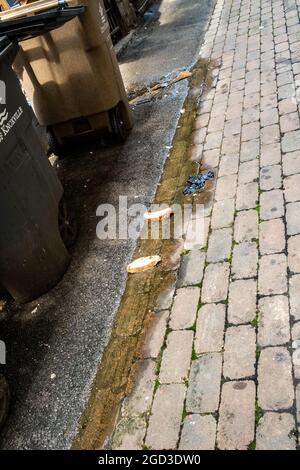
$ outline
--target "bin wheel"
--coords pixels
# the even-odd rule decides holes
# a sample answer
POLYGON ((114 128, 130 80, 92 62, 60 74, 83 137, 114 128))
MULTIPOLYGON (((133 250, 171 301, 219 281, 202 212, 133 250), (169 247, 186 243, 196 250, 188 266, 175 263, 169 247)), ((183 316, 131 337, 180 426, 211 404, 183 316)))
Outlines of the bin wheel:
POLYGON ((68 155, 68 150, 66 146, 61 144, 57 141, 57 139, 52 130, 53 129, 48 128, 47 131, 47 136, 49 148, 50 153, 53 153, 59 157, 63 158, 68 155))
POLYGON ((0 375, 0 429, 3 426, 7 416, 9 409, 10 397, 10 393, 8 384, 5 378, 1 373, 0 375))
POLYGON ((67 249, 71 248, 74 244, 77 238, 78 230, 77 220, 75 216, 74 212, 67 203, 65 199, 63 198, 60 203, 59 206, 58 224, 61 237, 67 249))
POLYGON ((125 122, 124 122, 122 114, 122 110, 120 104, 118 104, 115 108, 111 109, 109 113, 110 122, 114 139, 117 143, 123 143, 126 141, 128 134, 125 122))

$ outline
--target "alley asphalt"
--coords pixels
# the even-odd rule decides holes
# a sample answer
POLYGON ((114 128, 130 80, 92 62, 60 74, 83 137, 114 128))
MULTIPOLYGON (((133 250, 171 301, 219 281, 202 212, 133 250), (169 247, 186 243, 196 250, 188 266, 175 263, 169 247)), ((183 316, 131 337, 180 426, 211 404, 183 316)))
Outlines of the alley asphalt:
MULTIPOLYGON (((71 266, 59 285, 48 294, 30 304, 20 307, 13 305, 10 311, 0 317, 1 339, 5 340, 8 351, 7 375, 12 388, 12 409, 7 423, 1 434, 0 445, 2 449, 66 449, 70 447, 75 436, 79 420, 87 401, 91 385, 109 337, 113 320, 119 304, 126 281, 126 266, 132 255, 136 241, 113 240, 101 241, 96 238, 96 207, 103 203, 117 204, 119 195, 127 195, 129 204, 135 202, 149 204, 154 195, 172 139, 187 91, 187 83, 183 81, 161 100, 138 106, 134 109, 135 127, 125 145, 104 147, 93 143, 84 153, 66 158, 60 165, 59 172, 65 186, 66 193, 76 210, 80 228, 78 241, 73 249, 71 266)), ((121 70, 127 87, 136 84, 148 84, 173 72, 191 67, 197 59, 206 26, 214 4, 213 0, 165 0, 154 3, 145 16, 145 21, 136 32, 131 43, 120 58, 121 70)))

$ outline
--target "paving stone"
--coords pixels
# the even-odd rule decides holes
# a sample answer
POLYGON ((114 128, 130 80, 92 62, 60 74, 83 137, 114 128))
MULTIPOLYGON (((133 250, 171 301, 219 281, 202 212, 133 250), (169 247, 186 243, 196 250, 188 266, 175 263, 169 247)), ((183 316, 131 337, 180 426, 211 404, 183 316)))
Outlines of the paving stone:
POLYGON ((178 286, 181 287, 189 286, 201 283, 203 277, 203 273, 205 264, 205 253, 199 250, 192 250, 186 255, 182 256, 180 268, 178 278, 178 286))
MULTIPOLYGON (((273 108, 271 109, 267 109, 264 111, 262 111, 260 116, 261 126, 263 127, 275 124, 277 124, 279 121, 278 109, 277 108, 273 108)), ((268 87, 271 85, 268 83, 265 85, 268 87)))
POLYGON ((246 450, 254 438, 255 418, 255 385, 253 381, 235 381, 223 383, 219 420, 217 435, 217 447, 222 450, 246 450))
POLYGON ((157 358, 159 354, 164 341, 165 334, 167 325, 167 321, 169 316, 169 310, 164 310, 155 314, 153 321, 150 326, 144 343, 143 354, 145 358, 157 358))
POLYGON ((254 106, 258 105, 260 101, 260 95, 257 91, 256 93, 249 94, 245 96, 244 103, 244 108, 251 108, 254 106))
POLYGON ((195 127, 196 129, 204 127, 208 125, 210 117, 210 114, 208 113, 197 117, 195 123, 195 127))
POLYGON ((125 399, 122 406, 122 416, 142 415, 149 412, 151 407, 156 375, 155 371, 156 367, 155 360, 147 359, 138 364, 137 371, 134 376, 131 383, 131 392, 125 399))
POLYGON ((200 113, 201 115, 207 113, 209 113, 211 111, 213 103, 213 100, 205 100, 200 103, 200 113))
POLYGON ((282 190, 273 190, 271 191, 263 192, 260 196, 260 217, 265 220, 267 220, 282 217, 284 214, 284 209, 283 194, 282 190))
POLYGON ((223 373, 224 377, 231 380, 249 377, 255 374, 256 350, 256 333, 254 328, 249 325, 243 325, 241 326, 235 326, 227 328, 225 338, 225 345, 224 360, 223 373))
POLYGON ((260 189, 263 190, 268 190, 277 189, 281 187, 282 186, 281 167, 280 165, 271 165, 273 166, 262 167, 260 173, 260 189))
POLYGON ((226 300, 227 296, 229 275, 229 263, 223 263, 209 264, 206 268, 203 281, 202 288, 202 294, 201 299, 202 303, 210 303, 219 302, 223 300, 226 300))
POLYGON ((212 450, 215 448, 216 432, 216 421, 214 417, 210 415, 201 416, 196 414, 186 416, 184 421, 179 446, 179 450, 212 450))
POLYGON ((239 243, 245 241, 251 241, 258 238, 258 214, 256 210, 250 210, 246 211, 239 211, 235 219, 234 230, 234 240, 239 243))
POLYGON ((232 72, 232 77, 231 75, 232 80, 234 80, 241 79, 245 77, 245 71, 243 69, 239 69, 237 70, 236 70, 232 72))
POLYGON ((258 70, 254 70, 256 71, 251 71, 246 73, 246 80, 247 84, 248 82, 252 82, 254 80, 259 80, 260 78, 260 71, 258 70))
MULTIPOLYGON (((293 81, 293 74, 290 72, 286 72, 284 73, 280 73, 277 77, 277 84, 278 86, 285 85, 288 83, 292 83, 293 81), (289 74, 291 75, 286 75, 289 74)), ((275 52, 281 52, 285 51, 289 49, 289 44, 287 41, 279 44, 278 43, 276 47, 275 45, 275 52)))
POLYGON ((146 419, 142 417, 138 416, 126 416, 121 418, 116 427, 113 438, 112 443, 112 450, 139 450, 143 447, 143 443, 146 431, 146 419))
POLYGON ((207 354, 201 355, 199 359, 192 361, 186 404, 186 408, 188 412, 197 413, 213 413, 218 409, 219 403, 221 379, 222 361, 222 353, 208 353, 207 354))
MULTIPOLYGON (((276 83, 274 82, 270 82, 262 84, 261 89, 261 96, 264 97, 273 94, 277 91, 276 83)), ((269 51, 263 54, 269 54, 269 58, 272 60, 274 56, 273 55, 273 51, 269 51)))
POLYGON ((257 275, 258 252, 257 248, 257 244, 254 242, 244 242, 234 246, 233 252, 232 269, 232 275, 233 279, 249 278, 257 275))
POLYGON ((202 165, 208 168, 215 168, 217 167, 219 163, 220 153, 219 149, 215 149, 213 150, 208 150, 203 152, 201 161, 202 165))
MULTIPOLYGON (((260 106, 261 110, 267 110, 272 109, 277 107, 277 94, 273 93, 275 94, 270 94, 266 96, 262 96, 260 102, 260 106)), ((272 62, 273 64, 273 61, 272 62)), ((263 68, 262 69, 263 71, 263 68)))
POLYGON ((160 383, 181 383, 187 379, 191 361, 193 338, 193 331, 187 330, 183 331, 171 331, 167 337, 167 341, 166 348, 163 353, 161 367, 159 377, 160 383))
POLYGON ((241 130, 241 119, 239 118, 234 118, 236 119, 231 119, 226 121, 224 129, 224 133, 225 137, 231 137, 232 135, 236 135, 240 134, 241 130))
MULTIPOLYGON (((188 223, 184 239, 184 249, 188 251, 200 250, 206 246, 208 237, 210 222, 210 217, 203 217, 203 211, 205 211, 205 205, 197 203, 197 196, 196 194, 195 199, 196 204, 198 204, 198 208, 194 206, 194 212, 188 223)), ((177 244, 178 248, 177 252, 180 251, 179 255, 183 254, 182 253, 182 246, 180 242, 180 237, 182 236, 181 227, 179 227, 179 236, 178 234, 179 241, 177 244)), ((177 260, 180 262, 180 259, 177 260)))
MULTIPOLYGON (((254 93, 259 92, 261 88, 260 82, 259 78, 258 80, 253 80, 247 83, 244 88, 245 88, 245 95, 248 95, 254 93)), ((259 55, 258 53, 257 55, 259 55)))
POLYGON ((222 133, 220 130, 219 132, 215 132, 208 134, 207 134, 204 146, 204 149, 207 150, 218 148, 220 148, 222 140, 222 133))
POLYGON ((264 414, 259 423, 257 428, 256 439, 256 450, 295 450, 296 448, 296 444, 294 432, 295 430, 295 421, 293 415, 288 413, 279 413, 269 412, 264 414))
POLYGON ((176 283, 176 276, 173 276, 167 280, 169 281, 164 285, 162 290, 160 291, 156 301, 155 306, 154 308, 155 312, 162 310, 166 310, 170 309, 172 304, 175 291, 176 283))
POLYGON ((190 147, 189 154, 190 160, 194 162, 198 162, 202 161, 203 155, 203 145, 201 144, 194 144, 190 147))
POLYGON ((281 294, 287 292, 287 262, 285 254, 273 254, 271 255, 266 255, 261 257, 259 261, 258 284, 258 290, 260 295, 281 294))
MULTIPOLYGON (((223 130, 224 126, 224 119, 225 119, 224 115, 219 115, 221 116, 212 117, 210 120, 208 128, 208 132, 214 132, 223 130)), ((196 124, 197 126, 197 122, 196 120, 196 124)))
POLYGON ((285 347, 273 347, 264 349, 261 352, 258 365, 258 402, 260 407, 264 410, 284 410, 288 409, 292 406, 294 398, 294 390, 292 376, 292 366, 290 354, 285 347))
POLYGON ((198 354, 209 352, 217 352, 222 351, 224 339, 225 317, 225 304, 206 304, 201 307, 198 314, 196 329, 196 333, 194 345, 195 351, 198 354))
POLYGON ((221 158, 219 170, 218 175, 219 177, 224 176, 235 174, 238 172, 239 159, 238 155, 231 154, 233 155, 223 155, 221 158))
POLYGON ((259 315, 258 338, 258 343, 261 347, 281 345, 287 343, 290 339, 289 309, 288 300, 287 296, 277 295, 270 297, 266 297, 259 299, 259 315))
POLYGON ((294 318, 296 320, 300 320, 300 275, 298 274, 290 277, 289 282, 290 304, 291 314, 294 318))
POLYGON ((255 121, 248 124, 244 124, 242 128, 242 141, 249 141, 254 139, 258 139, 260 134, 259 129, 259 122, 257 121, 255 121))
POLYGON ((295 89, 292 83, 284 85, 278 87, 278 99, 280 100, 294 97, 295 95, 295 89))
POLYGON ((183 288, 177 289, 172 308, 171 312, 170 323, 170 327, 175 330, 180 329, 190 328, 194 323, 196 317, 200 295, 200 289, 197 287, 187 287, 183 288))
POLYGON ((297 112, 293 112, 295 113, 286 114, 280 117, 280 128, 282 133, 293 131, 299 129, 300 125, 299 117, 297 112))
POLYGON ((240 164, 238 177, 238 181, 239 185, 252 182, 258 179, 259 173, 259 162, 258 158, 253 160, 247 161, 240 164))
POLYGON ((256 314, 256 300, 257 284, 256 280, 252 279, 246 280, 237 280, 230 283, 229 291, 228 314, 228 322, 232 324, 236 324, 249 323, 255 318, 256 314), (242 291, 243 295, 240 295, 242 291))
POLYGON ((297 236, 293 236, 288 239, 288 265, 291 272, 296 273, 300 273, 300 235, 295 235, 297 236))
POLYGON ((237 176, 235 175, 227 175, 229 176, 225 176, 218 178, 217 182, 216 189, 215 197, 217 201, 222 200, 234 198, 236 191, 237 176))
MULTIPOLYGON (((207 241, 209 229, 210 217, 203 217, 204 206, 201 203, 198 208, 198 213, 194 214, 192 218, 188 222, 184 238, 184 249, 189 251, 192 250, 199 250, 207 245, 207 241)), ((180 235, 178 236, 179 240, 177 243, 177 252, 180 256, 182 252, 182 246, 180 240, 181 235, 182 237, 181 227, 180 225, 179 230, 180 235)), ((175 259, 176 262, 180 263, 180 259, 178 255, 175 259)), ((171 258, 174 258, 174 254, 173 254, 171 258)))
POLYGON ((300 72, 300 67, 299 62, 297 62, 293 64, 293 71, 295 75, 299 74, 300 72))
POLYGON ((204 127, 196 129, 193 133, 193 140, 194 144, 203 144, 205 140, 207 132, 207 128, 205 127, 204 127))
POLYGON ((244 97, 244 93, 242 89, 241 91, 238 91, 230 92, 228 99, 228 103, 230 104, 231 103, 243 102, 244 97))
POLYGON ((296 111, 297 110, 297 106, 295 101, 294 98, 288 98, 281 100, 279 103, 279 111, 280 115, 288 114, 296 111))
POLYGON ((298 430, 298 434, 299 434, 300 416, 300 384, 298 384, 296 388, 296 398, 297 416, 298 430))
POLYGON ((284 224, 282 219, 271 219, 273 220, 266 221, 259 224, 259 248, 262 255, 266 254, 270 254, 282 252, 285 248, 285 229, 284 224))
MULTIPOLYGON (((294 340, 293 338, 292 347, 293 351, 292 358, 294 366, 294 375, 296 380, 300 380, 300 346, 299 327, 298 330, 298 336, 299 337, 294 340)), ((297 332, 295 327, 293 331, 294 336, 297 332)), ((294 326, 298 324, 296 322, 296 324, 294 326)))
POLYGON ((251 71, 249 70, 254 70, 259 68, 259 60, 253 60, 248 62, 247 61, 247 65, 246 70, 251 71))
POLYGON ((300 199, 300 174, 296 174, 289 176, 284 179, 285 197, 286 201, 288 202, 292 202, 299 201, 300 199))
MULTIPOLYGON (((238 102, 231 104, 227 107, 226 114, 226 118, 229 119, 237 118, 242 116, 243 104, 244 103, 238 102)), ((226 105, 225 108, 226 110, 226 105)))
POLYGON ((246 142, 242 142, 241 147, 240 157, 240 161, 243 162, 255 159, 259 156, 260 152, 259 147, 259 141, 260 140, 256 139, 255 140, 251 140, 246 142))
POLYGON ((232 241, 232 228, 225 228, 223 229, 213 230, 210 235, 209 240, 207 254, 207 262, 216 262, 225 260, 229 258, 231 253, 232 241))
POLYGON ((282 156, 282 160, 283 174, 286 175, 290 175, 298 173, 300 173, 300 151, 296 151, 296 152, 287 153, 282 156))
POLYGON ((244 109, 242 118, 243 122, 243 124, 247 124, 251 122, 258 121, 260 116, 259 107, 260 106, 255 106, 250 108, 244 109))
POLYGON ((280 134, 279 127, 276 123, 276 125, 267 126, 261 129, 261 138, 262 144, 268 145, 269 144, 275 143, 280 141, 280 134))
POLYGON ((256 207, 258 200, 258 185, 255 181, 251 183, 243 184, 238 186, 237 190, 236 207, 237 210, 243 210, 250 209, 256 207))
POLYGON ((158 389, 155 396, 152 409, 152 413, 149 420, 149 424, 145 443, 147 447, 157 450, 166 449, 175 449, 177 444, 180 429, 184 400, 186 391, 186 387, 182 384, 171 384, 169 385, 161 385, 158 389))
POLYGON ((297 131, 293 131, 285 133, 281 141, 281 143, 282 151, 286 153, 288 152, 292 152, 300 149, 300 130, 295 130, 297 131))
POLYGON ((211 117, 215 117, 225 113, 227 105, 226 101, 222 102, 219 102, 218 104, 216 101, 212 107, 211 112, 211 117))
POLYGON ((290 203, 286 205, 286 214, 287 230, 287 234, 290 235, 294 235, 300 233, 300 202, 293 202, 295 203, 290 203))
POLYGON ((235 206, 235 199, 226 199, 228 200, 219 201, 214 204, 212 213, 211 224, 211 229, 216 229, 230 226, 233 223, 235 206))
POLYGON ((292 340, 298 342, 299 339, 300 341, 300 321, 299 321, 295 323, 294 324, 292 328, 292 340))
POLYGON ((278 143, 275 143, 271 144, 262 144, 261 149, 261 156, 260 160, 261 166, 265 166, 277 164, 281 162, 281 155, 280 144, 278 143))

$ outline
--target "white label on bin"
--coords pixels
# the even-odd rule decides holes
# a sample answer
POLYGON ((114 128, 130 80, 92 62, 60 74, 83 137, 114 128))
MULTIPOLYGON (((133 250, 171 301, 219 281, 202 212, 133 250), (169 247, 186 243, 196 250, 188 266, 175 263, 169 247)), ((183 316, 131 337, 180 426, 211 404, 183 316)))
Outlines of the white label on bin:
POLYGON ((0 142, 2 142, 12 129, 23 114, 23 108, 20 106, 13 115, 9 116, 9 114, 6 108, 5 107, 3 111, 0 110, 0 142))
POLYGON ((3 123, 8 120, 8 112, 6 108, 5 108, 3 112, 0 113, 0 125, 1 127, 3 123))
POLYGON ((103 34, 106 30, 108 26, 107 18, 104 10, 100 3, 99 5, 99 10, 101 22, 101 33, 103 34))

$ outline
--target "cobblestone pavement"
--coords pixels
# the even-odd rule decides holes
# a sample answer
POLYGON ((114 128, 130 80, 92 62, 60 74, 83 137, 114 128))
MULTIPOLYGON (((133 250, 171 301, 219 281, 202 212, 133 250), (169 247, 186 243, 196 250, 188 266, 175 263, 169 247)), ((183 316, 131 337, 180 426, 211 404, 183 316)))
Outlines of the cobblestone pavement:
POLYGON ((296 449, 299 444, 298 436, 300 420, 300 129, 297 87, 300 83, 300 0, 218 0, 201 51, 202 57, 215 61, 213 87, 201 98, 195 132, 195 153, 202 156, 202 165, 218 170, 214 198, 206 213, 210 228, 206 246, 200 250, 191 250, 184 254, 173 299, 157 315, 157 320, 146 341, 146 359, 138 372, 132 393, 125 399, 112 439, 112 448, 194 449, 296 449))

